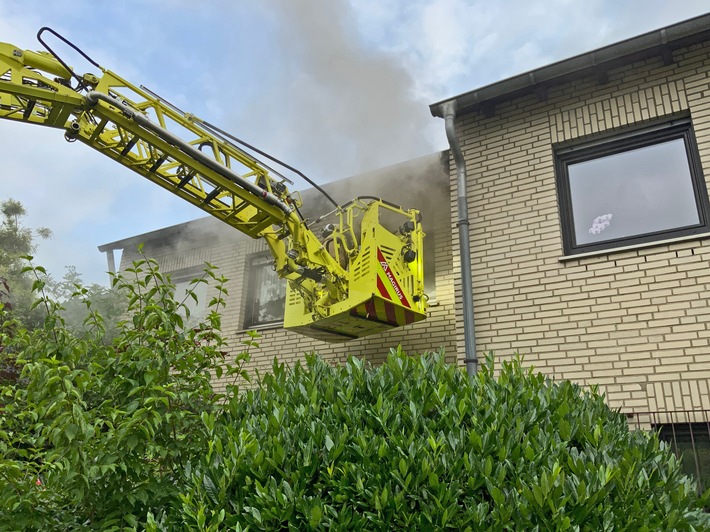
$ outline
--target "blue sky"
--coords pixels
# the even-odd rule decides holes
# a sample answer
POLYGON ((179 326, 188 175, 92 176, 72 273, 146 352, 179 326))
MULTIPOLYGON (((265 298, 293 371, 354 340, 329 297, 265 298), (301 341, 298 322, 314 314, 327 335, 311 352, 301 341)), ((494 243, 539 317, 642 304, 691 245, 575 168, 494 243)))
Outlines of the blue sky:
MULTIPOLYGON (((104 1, 0 0, 0 40, 25 49, 41 49, 34 36, 40 27, 49 26, 67 37, 103 66, 154 91, 177 106, 227 130, 295 166, 322 183, 427 154, 447 147, 442 122, 429 115, 428 104, 534 68, 707 12, 707 1, 609 0, 487 0, 206 0, 198 2, 184 0, 104 1)), ((203 213, 81 144, 67 144, 59 131, 0 120, 0 147, 4 167, 0 176, 0 199, 11 197, 26 205, 29 226, 48 226, 54 231, 54 239, 42 242, 35 257, 57 278, 69 264, 75 266, 87 282, 106 282, 106 262, 97 245, 200 217, 203 213)), ((79 69, 85 68, 81 61, 68 60, 79 69)))

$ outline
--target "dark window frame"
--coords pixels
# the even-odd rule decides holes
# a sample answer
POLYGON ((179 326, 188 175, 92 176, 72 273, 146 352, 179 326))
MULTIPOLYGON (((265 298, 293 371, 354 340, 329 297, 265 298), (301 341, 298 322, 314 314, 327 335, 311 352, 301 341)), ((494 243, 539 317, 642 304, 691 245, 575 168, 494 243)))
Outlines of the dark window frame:
POLYGON ((263 321, 259 320, 259 310, 256 304, 257 295, 261 285, 261 270, 269 268, 273 268, 273 260, 271 255, 259 253, 254 255, 247 260, 248 270, 245 279, 248 285, 246 293, 246 301, 244 321, 244 328, 255 328, 273 326, 282 324, 284 319, 283 315, 279 318, 272 320, 263 321))
POLYGON ((704 233, 710 231, 710 204, 692 124, 689 118, 685 117, 650 126, 631 130, 611 136, 560 146, 554 150, 556 176, 564 254, 571 255, 600 251, 612 251, 616 248, 637 244, 642 244, 704 233), (651 232, 589 244, 577 244, 575 238, 575 230, 568 169, 569 165, 660 144, 679 139, 683 139, 689 166, 693 191, 698 212, 699 223, 693 225, 651 232))

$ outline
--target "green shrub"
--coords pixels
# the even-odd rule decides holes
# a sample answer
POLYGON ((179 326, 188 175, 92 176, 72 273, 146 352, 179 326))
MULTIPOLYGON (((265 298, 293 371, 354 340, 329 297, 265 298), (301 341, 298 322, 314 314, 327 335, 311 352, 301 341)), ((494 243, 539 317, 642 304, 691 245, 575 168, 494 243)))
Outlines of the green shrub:
MULTIPOLYGON (((694 483, 680 473, 678 462, 654 434, 629 431, 624 416, 609 409, 599 395, 587 392, 568 382, 554 383, 522 367, 518 360, 502 364, 499 377, 494 377, 492 355, 474 381, 436 355, 410 357, 394 351, 383 366, 372 369, 353 357, 343 367, 332 367, 313 355, 291 370, 275 362, 272 374, 264 377, 259 388, 233 400, 226 412, 202 416, 210 443, 202 460, 185 472, 182 517, 187 528, 215 530, 225 527, 298 530, 328 528, 347 530, 430 529, 475 530, 709 530, 710 517, 698 509, 694 483)), ((165 526, 173 522, 165 515, 165 526)))
MULTIPOLYGON (((65 326, 60 307, 48 297, 41 297, 35 304, 47 310, 44 326, 29 330, 13 318, 13 312, 0 304, 0 344, 7 347, 0 352, 0 368, 4 359, 21 368, 20 377, 0 381, 0 530, 116 530, 141 526, 150 511, 156 512, 179 505, 181 486, 177 481, 186 467, 203 453, 208 443, 200 416, 218 410, 224 397, 215 393, 211 384, 212 374, 225 372, 240 376, 245 355, 238 356, 236 365, 224 364, 226 344, 220 333, 220 309, 224 302, 224 280, 208 265, 203 279, 195 279, 194 284, 211 280, 216 286, 217 295, 210 303, 212 310, 203 322, 187 329, 182 323, 189 310, 183 301, 175 299, 175 287, 151 259, 138 260, 124 275, 114 277, 114 285, 128 300, 129 319, 120 323, 112 344, 105 345, 102 317, 93 309, 83 290, 76 292, 88 308, 86 327, 78 336, 65 326)), ((30 268, 35 277, 35 289, 43 293, 44 276, 42 268, 30 268)))
MULTIPOLYGON (((473 380, 435 354, 411 357, 394 350, 383 366, 373 368, 355 358, 335 368, 314 355, 290 369, 275 361, 272 371, 240 394, 234 385, 224 394, 214 393, 211 376, 231 375, 237 383, 246 376, 242 368, 256 339, 253 335, 231 366, 224 359, 226 344, 221 335, 219 311, 226 295, 223 279, 209 265, 201 282, 211 280, 217 287, 208 318, 194 327, 185 327, 186 306, 175 298, 174 287, 153 261, 144 258, 113 283, 128 299, 129 313, 109 346, 104 341, 103 320, 88 301, 87 325, 78 336, 64 325, 58 306, 45 296, 37 302, 47 310, 44 326, 28 331, 0 302, 0 364, 11 362, 21 373, 0 383, 0 530, 233 530, 311 529, 372 530, 408 529, 497 530, 709 530, 710 522, 691 481, 680 473, 678 461, 654 434, 629 431, 623 416, 608 409, 600 396, 566 382, 554 383, 522 367, 519 360, 502 364, 498 376, 494 375, 492 354, 473 380)), ((42 291, 41 269, 35 269, 35 289, 42 291)))

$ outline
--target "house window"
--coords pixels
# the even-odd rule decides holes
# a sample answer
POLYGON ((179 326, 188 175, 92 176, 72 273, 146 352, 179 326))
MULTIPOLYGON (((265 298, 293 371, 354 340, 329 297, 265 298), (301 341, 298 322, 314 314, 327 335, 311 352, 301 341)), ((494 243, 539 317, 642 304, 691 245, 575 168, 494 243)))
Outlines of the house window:
POLYGON ((273 267, 273 259, 266 255, 261 255, 251 260, 248 278, 247 304, 245 328, 281 322, 283 321, 286 292, 286 281, 278 277, 273 267))
POLYGON ((446 253, 437 254, 437 250, 436 243, 441 241, 446 237, 432 230, 424 239, 423 259, 424 277, 424 292, 431 302, 436 301, 436 264, 437 256, 440 257, 446 253))
POLYGON ((602 140, 556 149, 557 174, 565 255, 601 250, 707 232, 710 209, 694 136, 689 119, 684 119, 602 140))

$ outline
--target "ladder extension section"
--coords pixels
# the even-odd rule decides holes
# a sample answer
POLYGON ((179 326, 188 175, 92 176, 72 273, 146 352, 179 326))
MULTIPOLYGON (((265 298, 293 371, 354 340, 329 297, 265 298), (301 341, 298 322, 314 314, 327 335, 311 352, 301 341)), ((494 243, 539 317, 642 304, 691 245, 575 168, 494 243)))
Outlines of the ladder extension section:
POLYGON ((260 237, 274 225, 283 226, 291 216, 293 202, 283 182, 272 178, 260 163, 231 143, 205 130, 198 119, 182 112, 146 90, 133 85, 107 70, 87 95, 79 94, 60 81, 48 78, 24 64, 43 66, 51 65, 52 57, 45 54, 19 50, 3 43, 0 47, 0 118, 10 119, 65 129, 67 140, 79 140, 219 219, 254 238, 260 237))
POLYGON ((320 339, 339 341, 365 336, 425 319, 427 304, 423 283, 422 232, 420 213, 371 197, 358 198, 318 218, 317 223, 332 215, 334 222, 325 225, 319 239, 298 215, 301 197, 288 191, 287 180, 232 142, 227 135, 190 114, 183 112, 147 89, 132 84, 90 60, 103 74, 78 76, 50 53, 25 51, 0 42, 0 118, 61 129, 68 141, 80 141, 252 238, 264 239, 273 256, 275 272, 289 283, 284 327, 320 339))

